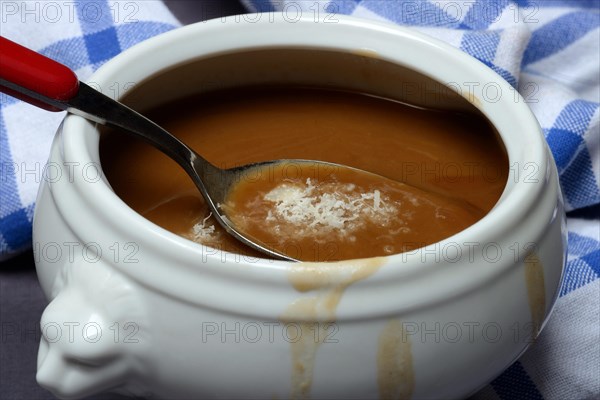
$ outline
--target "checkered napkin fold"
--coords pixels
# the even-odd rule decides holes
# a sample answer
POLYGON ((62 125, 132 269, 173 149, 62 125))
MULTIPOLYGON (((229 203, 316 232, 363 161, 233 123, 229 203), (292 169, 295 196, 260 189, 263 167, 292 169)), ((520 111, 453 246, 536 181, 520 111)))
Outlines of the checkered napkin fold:
MULTIPOLYGON (((410 26, 447 42, 477 58, 495 71, 520 92, 539 120, 556 161, 568 211, 581 215, 581 209, 597 211, 600 200, 599 56, 600 40, 600 6, 598 0, 470 0, 466 1, 388 0, 242 0, 249 11, 284 12, 289 19, 307 15, 322 20, 338 13, 410 26)), ((600 394, 600 255, 598 215, 586 219, 569 217, 569 256, 564 283, 554 316, 534 346, 502 375, 476 395, 477 398, 568 399, 598 398, 600 394)), ((135 43, 178 26, 178 22, 161 1, 80 1, 74 2, 0 2, 0 34, 66 64, 84 80, 103 63, 135 43)), ((31 246, 31 224, 35 198, 53 135, 63 116, 39 110, 3 95, 0 105, 0 261, 31 246)), ((187 7, 202 6, 201 2, 188 2, 187 7)))

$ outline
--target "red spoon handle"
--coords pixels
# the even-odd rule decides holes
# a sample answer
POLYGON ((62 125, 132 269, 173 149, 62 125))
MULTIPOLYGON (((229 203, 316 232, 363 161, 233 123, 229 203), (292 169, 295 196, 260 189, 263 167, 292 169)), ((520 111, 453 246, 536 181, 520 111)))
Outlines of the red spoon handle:
POLYGON ((0 79, 13 85, 0 85, 0 90, 10 95, 42 108, 53 111, 60 111, 56 107, 44 103, 43 97, 61 102, 70 100, 78 93, 79 80, 73 71, 66 66, 0 36, 0 79))

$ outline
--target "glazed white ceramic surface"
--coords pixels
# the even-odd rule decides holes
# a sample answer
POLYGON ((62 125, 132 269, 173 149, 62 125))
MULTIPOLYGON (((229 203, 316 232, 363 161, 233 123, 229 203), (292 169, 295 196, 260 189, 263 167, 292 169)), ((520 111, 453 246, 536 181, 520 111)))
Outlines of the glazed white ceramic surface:
POLYGON ((290 21, 281 17, 264 15, 221 19, 184 27, 136 45, 105 65, 89 80, 101 91, 118 98, 134 86, 142 92, 130 101, 143 109, 193 92, 249 83, 310 83, 368 91, 402 100, 419 95, 403 90, 402 80, 427 86, 439 82, 454 91, 416 103, 466 109, 472 102, 498 130, 509 156, 510 176, 502 198, 485 218, 455 236, 420 250, 379 259, 311 265, 242 257, 200 246, 150 223, 119 200, 101 174, 98 150, 99 135, 93 123, 68 115, 55 138, 49 162, 62 172, 60 178, 46 180, 40 189, 34 221, 34 247, 39 280, 50 302, 42 316, 37 381, 59 397, 76 398, 107 391, 162 398, 378 398, 390 395, 414 398, 459 398, 469 395, 503 371, 528 347, 536 333, 531 325, 542 325, 551 311, 559 289, 565 257, 564 214, 556 169, 536 120, 524 102, 507 83, 481 63, 444 44, 407 29, 338 16, 335 23, 305 19, 290 21), (334 321, 327 331, 316 330, 313 320, 334 321), (312 281, 320 287, 302 291, 297 288, 312 281))

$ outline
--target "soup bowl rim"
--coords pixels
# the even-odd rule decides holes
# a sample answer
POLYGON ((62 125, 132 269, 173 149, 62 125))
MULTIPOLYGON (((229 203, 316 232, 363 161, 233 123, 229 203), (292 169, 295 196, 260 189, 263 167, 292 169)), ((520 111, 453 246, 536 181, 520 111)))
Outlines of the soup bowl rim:
MULTIPOLYGON (((342 53, 368 50, 382 59, 406 66, 442 82, 456 81, 490 83, 522 100, 516 102, 503 98, 494 103, 480 99, 475 104, 497 129, 506 148, 510 165, 528 162, 541 167, 538 181, 528 184, 522 180, 509 179, 502 195, 495 207, 477 223, 454 235, 439 242, 439 246, 450 243, 492 242, 511 235, 511 231, 523 221, 543 193, 551 174, 548 170, 550 156, 537 121, 525 103, 501 77, 482 63, 445 43, 410 29, 384 23, 337 15, 336 25, 316 24, 312 18, 303 18, 292 24, 279 15, 250 23, 229 18, 203 22, 176 29, 143 42, 125 51, 101 67, 88 81, 101 85, 116 81, 140 80, 194 59, 259 49, 317 49, 342 53), (423 60, 434 54, 446 63, 444 69, 425 64, 423 60), (212 36, 214 41, 195 42, 191 39, 212 36), (308 26, 312 31, 311 35, 304 34, 308 26), (160 54, 170 54, 168 59, 161 58, 160 54)), ((97 213, 107 229, 113 229, 149 248, 157 266, 161 261, 169 267, 151 274, 135 268, 121 268, 122 272, 151 286, 160 286, 159 281, 171 279, 168 272, 185 271, 191 276, 211 274, 219 277, 275 287, 283 282, 289 283, 289 271, 312 263, 294 263, 265 259, 242 259, 229 253, 217 252, 172 233, 148 221, 127 205, 113 192, 105 178, 93 184, 76 176, 71 184, 78 197, 97 213)), ((73 114, 64 119, 61 131, 63 157, 67 162, 99 163, 99 133, 93 123, 73 114)), ((421 262, 421 254, 395 254, 379 258, 377 263, 384 265, 370 280, 372 284, 397 283, 410 277, 434 274, 441 269, 439 262, 421 262)), ((495 268, 468 268, 469 274, 461 273, 454 285, 449 285, 449 293, 476 287, 511 268, 515 262, 502 262, 495 268)), ((323 269, 338 269, 342 266, 361 264, 360 259, 332 263, 316 263, 323 269)), ((535 228, 539 235, 545 228, 545 221, 535 228)), ((62 194, 57 190, 54 194, 58 201, 62 194)))

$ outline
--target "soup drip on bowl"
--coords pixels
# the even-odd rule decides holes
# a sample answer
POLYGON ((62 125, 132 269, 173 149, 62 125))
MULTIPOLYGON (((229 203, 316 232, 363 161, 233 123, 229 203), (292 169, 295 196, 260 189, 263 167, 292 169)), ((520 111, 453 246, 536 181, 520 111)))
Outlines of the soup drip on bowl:
MULTIPOLYGON (((491 209, 500 196, 507 179, 507 156, 494 130, 485 118, 478 114, 422 109, 391 100, 360 93, 321 88, 288 86, 257 87, 252 86, 210 92, 178 100, 149 111, 147 115, 204 156, 212 164, 224 169, 272 159, 311 159, 351 166, 373 174, 333 166, 290 163, 268 165, 237 181, 221 206, 236 228, 294 259, 306 261, 331 261, 389 255, 422 247, 449 237, 475 223, 491 209)), ((116 193, 135 210, 151 221, 174 233, 216 249, 254 256, 261 256, 227 235, 217 223, 197 190, 177 165, 161 153, 137 140, 108 131, 103 133, 101 151, 104 172, 116 193)))

